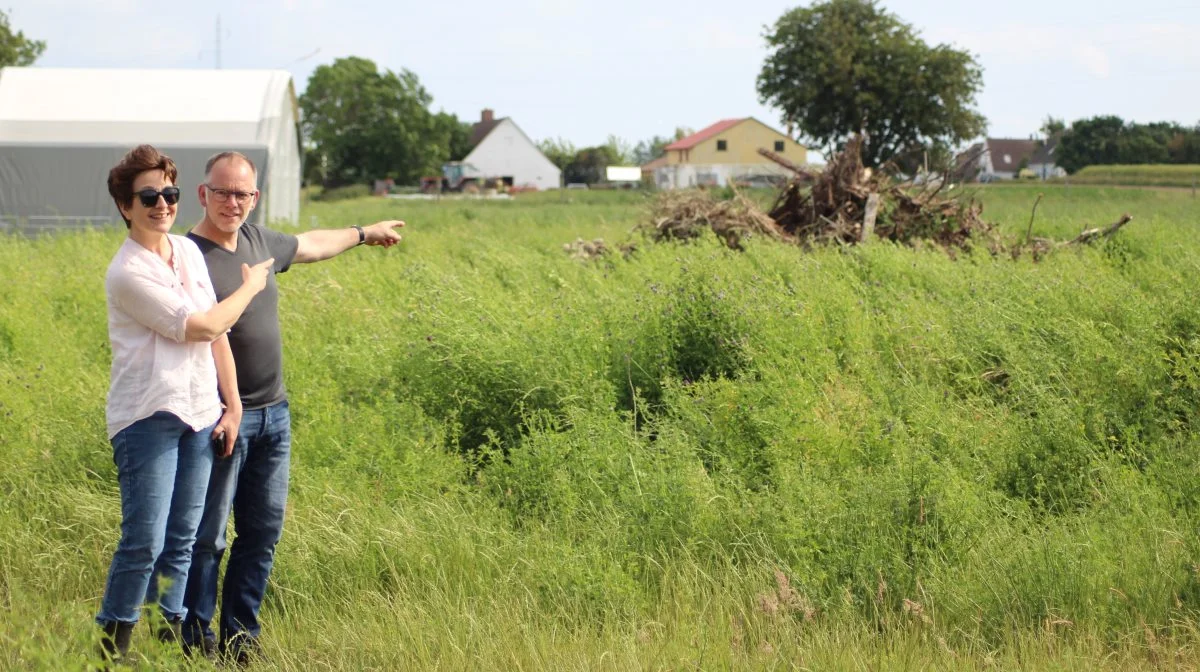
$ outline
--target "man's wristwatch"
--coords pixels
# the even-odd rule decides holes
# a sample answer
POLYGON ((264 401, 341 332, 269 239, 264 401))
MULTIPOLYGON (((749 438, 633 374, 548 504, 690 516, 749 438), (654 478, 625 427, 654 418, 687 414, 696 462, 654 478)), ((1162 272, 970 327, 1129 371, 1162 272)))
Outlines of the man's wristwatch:
POLYGON ((362 226, 357 225, 353 225, 352 228, 356 230, 358 234, 358 245, 364 244, 365 240, 365 232, 362 226))

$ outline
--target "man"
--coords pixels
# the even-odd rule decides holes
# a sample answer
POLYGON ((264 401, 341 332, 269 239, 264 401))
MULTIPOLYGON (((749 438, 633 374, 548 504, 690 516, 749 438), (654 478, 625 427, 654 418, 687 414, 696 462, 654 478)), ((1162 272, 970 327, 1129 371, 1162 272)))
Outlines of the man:
POLYGON ((287 495, 291 433, 289 409, 282 374, 282 344, 278 314, 278 289, 274 274, 286 272, 293 263, 309 263, 328 259, 361 244, 389 247, 400 241, 401 221, 383 221, 364 227, 308 231, 294 236, 246 222, 259 199, 255 166, 247 157, 234 151, 214 155, 207 164, 204 183, 198 187, 199 201, 206 211, 203 219, 188 235, 202 251, 218 300, 222 300, 240 285, 242 262, 251 264, 274 257, 274 273, 268 275, 266 287, 251 303, 229 333, 244 414, 232 454, 214 462, 184 598, 187 613, 183 626, 184 648, 211 657, 220 652, 240 663, 246 663, 258 652, 259 613, 273 561, 275 547, 281 536, 287 495), (226 525, 232 507, 236 533, 221 590, 219 645, 211 625, 216 610, 219 566, 226 547, 226 525))

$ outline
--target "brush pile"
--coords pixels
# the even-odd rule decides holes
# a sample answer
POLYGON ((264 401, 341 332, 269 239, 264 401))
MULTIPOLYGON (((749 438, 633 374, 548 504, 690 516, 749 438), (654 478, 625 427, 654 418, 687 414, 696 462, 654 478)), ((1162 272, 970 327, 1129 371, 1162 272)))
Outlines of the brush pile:
MULTIPOLYGON (((730 198, 716 198, 708 189, 663 191, 651 202, 649 221, 635 228, 653 242, 694 240, 711 231, 729 248, 743 250, 742 240, 756 235, 807 248, 819 244, 855 245, 881 239, 913 246, 928 246, 942 249, 952 256, 978 245, 994 255, 1009 254, 1015 259, 1029 253, 1035 261, 1054 250, 1108 238, 1132 219, 1128 214, 1106 228, 1087 229, 1073 240, 1062 242, 1032 237, 1033 216, 1024 240, 1006 246, 995 226, 982 218, 983 205, 948 179, 930 179, 921 183, 897 181, 888 175, 863 166, 861 155, 863 136, 856 136, 835 156, 821 173, 812 172, 764 149, 758 151, 794 174, 791 180, 783 186, 767 212, 734 187, 730 198)), ((581 259, 599 258, 608 252, 601 241, 579 241, 564 246, 566 253, 581 259)), ((633 250, 621 249, 625 257, 633 250)))
POLYGON ((896 242, 911 244, 924 240, 949 249, 966 249, 975 240, 992 246, 998 244, 993 235, 993 226, 982 219, 982 204, 972 199, 953 198, 946 194, 950 185, 945 181, 928 182, 920 186, 905 182, 896 182, 886 175, 864 167, 861 158, 862 136, 850 139, 844 150, 835 155, 824 171, 817 175, 801 174, 784 187, 769 212, 769 216, 785 234, 805 244, 830 242, 854 244, 868 241, 872 236, 896 242))
POLYGON ((756 235, 761 235, 782 240, 788 238, 773 220, 756 205, 738 192, 731 200, 717 200, 706 191, 692 190, 664 191, 651 203, 650 224, 639 227, 653 242, 676 241, 688 241, 703 235, 710 230, 731 248, 741 250, 741 238, 756 235))
POLYGON ((946 197, 947 182, 919 185, 900 183, 864 167, 861 158, 862 137, 855 137, 836 155, 823 172, 814 175, 797 166, 788 166, 796 175, 781 191, 767 213, 737 191, 732 200, 717 200, 704 191, 665 191, 651 206, 651 222, 641 228, 653 241, 694 239, 709 228, 731 248, 741 249, 740 239, 748 235, 763 235, 780 241, 807 246, 817 243, 859 244, 875 237, 910 244, 926 241, 951 250, 968 248, 974 241, 983 241, 993 252, 998 244, 991 225, 981 219, 982 205, 975 200, 946 197))

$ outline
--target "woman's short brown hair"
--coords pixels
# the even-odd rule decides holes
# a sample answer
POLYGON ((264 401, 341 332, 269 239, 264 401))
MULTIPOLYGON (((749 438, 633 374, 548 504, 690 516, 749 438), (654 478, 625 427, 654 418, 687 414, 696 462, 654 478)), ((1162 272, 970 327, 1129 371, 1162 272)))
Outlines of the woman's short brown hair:
MULTIPOLYGON (((131 207, 133 203, 133 182, 139 174, 152 170, 161 170, 172 184, 176 184, 178 175, 177 167, 172 159, 149 144, 142 144, 127 152, 119 163, 110 170, 108 177, 108 190, 120 212, 121 207, 131 207)), ((127 227, 131 227, 131 222, 121 213, 127 227)))

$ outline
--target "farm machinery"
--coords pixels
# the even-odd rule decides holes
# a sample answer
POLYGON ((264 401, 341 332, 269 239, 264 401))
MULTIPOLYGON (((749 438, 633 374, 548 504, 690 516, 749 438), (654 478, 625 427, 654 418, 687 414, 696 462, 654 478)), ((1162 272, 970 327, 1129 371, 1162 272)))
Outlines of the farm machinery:
POLYGON ((442 176, 430 176, 422 177, 420 188, 423 193, 478 193, 485 189, 492 189, 503 190, 512 185, 512 177, 489 177, 485 175, 470 163, 455 161, 442 165, 442 176))

